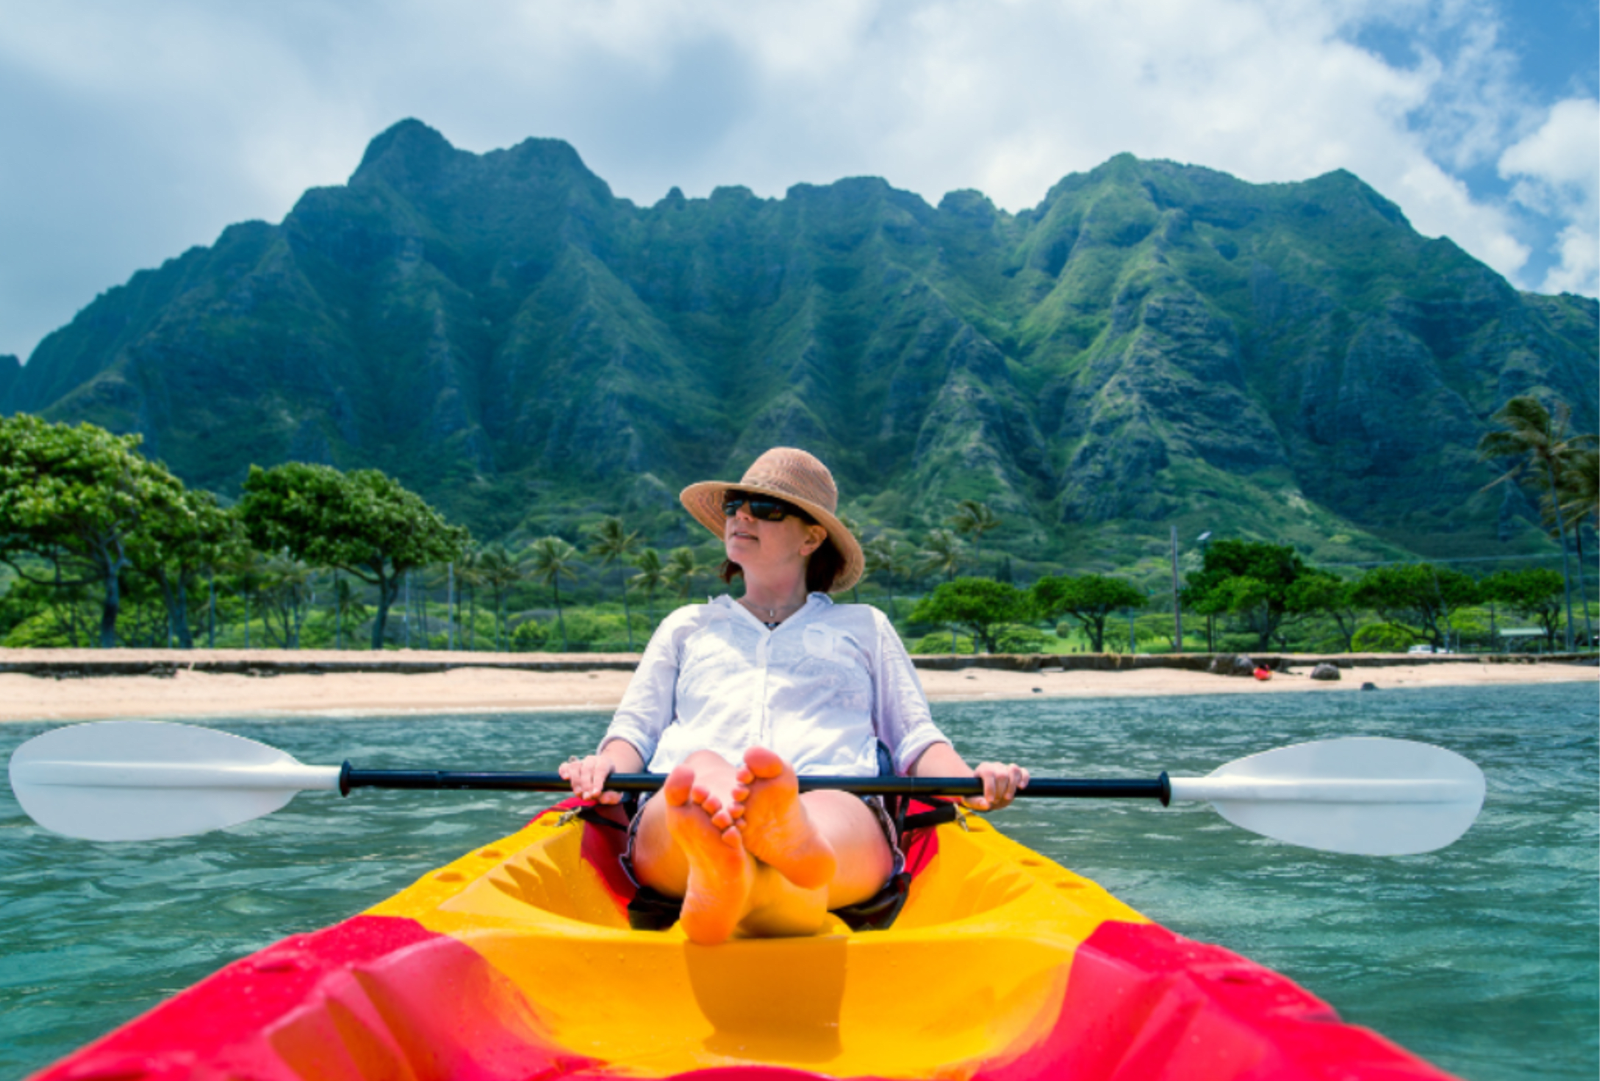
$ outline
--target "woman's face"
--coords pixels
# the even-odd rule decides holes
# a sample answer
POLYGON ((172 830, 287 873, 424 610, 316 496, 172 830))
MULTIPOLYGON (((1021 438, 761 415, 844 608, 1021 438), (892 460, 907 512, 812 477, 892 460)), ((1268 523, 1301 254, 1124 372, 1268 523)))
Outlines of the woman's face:
POLYGON ((732 518, 726 520, 724 535, 727 558, 740 565, 748 581, 759 580, 775 573, 793 573, 797 566, 802 568, 809 557, 827 538, 826 529, 791 515, 776 521, 760 520, 750 514, 748 505, 741 505, 732 518))

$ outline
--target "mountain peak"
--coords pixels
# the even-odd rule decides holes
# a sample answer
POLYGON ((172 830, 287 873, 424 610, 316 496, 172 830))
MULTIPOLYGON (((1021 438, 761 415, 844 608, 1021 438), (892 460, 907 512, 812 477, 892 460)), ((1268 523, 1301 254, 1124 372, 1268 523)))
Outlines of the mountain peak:
POLYGON ((409 118, 398 122, 374 138, 368 145, 361 162, 351 179, 352 184, 368 179, 381 178, 398 185, 436 177, 459 152, 441 133, 417 119, 409 118))

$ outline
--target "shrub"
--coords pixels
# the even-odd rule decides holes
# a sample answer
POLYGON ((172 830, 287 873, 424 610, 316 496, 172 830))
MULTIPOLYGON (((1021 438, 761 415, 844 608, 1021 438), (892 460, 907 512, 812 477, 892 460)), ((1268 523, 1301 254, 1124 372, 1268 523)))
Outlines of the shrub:
POLYGON ((1010 624, 1001 628, 996 637, 997 651, 1001 653, 1037 653, 1043 651, 1047 641, 1047 635, 1042 631, 1032 626, 1024 624, 1010 624))
POLYGON ((1352 640, 1352 646, 1355 652, 1405 652, 1410 646, 1424 641, 1420 632, 1406 625, 1397 623, 1378 623, 1365 626, 1356 632, 1352 640))
POLYGON ((971 638, 966 636, 958 636, 952 649, 952 635, 948 632, 935 632, 924 636, 911 644, 909 651, 914 654, 928 654, 969 653, 973 652, 971 638))
POLYGON ((550 629, 533 620, 527 620, 516 627, 510 636, 512 650, 520 652, 537 651, 543 648, 550 635, 550 629))

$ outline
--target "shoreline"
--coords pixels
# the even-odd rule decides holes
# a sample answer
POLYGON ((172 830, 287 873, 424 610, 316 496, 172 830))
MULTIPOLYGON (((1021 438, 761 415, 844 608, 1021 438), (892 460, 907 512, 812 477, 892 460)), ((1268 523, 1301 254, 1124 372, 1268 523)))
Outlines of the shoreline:
MULTIPOLYGON (((525 655, 406 652, 379 655, 335 652, 117 650, 0 650, 0 722, 65 722, 138 717, 188 718, 275 715, 363 716, 406 713, 610 711, 619 703, 636 663, 636 654, 525 655)), ((1211 694, 1355 693, 1368 681, 1380 689, 1600 681, 1600 667, 1568 660, 1456 655, 1259 656, 1279 669, 1269 682, 1206 672, 1211 655, 1074 655, 917 657, 918 675, 931 702, 1043 698, 1112 698, 1211 694), (1328 660, 1341 666, 1341 680, 1322 682, 1309 679, 1312 663, 1328 660)))

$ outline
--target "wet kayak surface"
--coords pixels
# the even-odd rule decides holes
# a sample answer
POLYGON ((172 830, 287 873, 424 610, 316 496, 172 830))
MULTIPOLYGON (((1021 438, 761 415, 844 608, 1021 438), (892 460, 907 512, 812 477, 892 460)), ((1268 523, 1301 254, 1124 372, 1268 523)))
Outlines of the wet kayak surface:
MULTIPOLYGON (((1371 1027, 1442 1067, 1475 1081, 1518 1077, 1593 1078, 1600 1064, 1594 1018, 1599 1001, 1600 896, 1597 742, 1600 712, 1590 685, 1383 691, 1378 694, 973 702, 936 705, 935 717, 969 757, 1021 760, 1041 776, 1202 775, 1228 760, 1284 744, 1344 735, 1381 735, 1439 743, 1478 761, 1490 790, 1482 817, 1466 837, 1441 853, 1383 860, 1309 852, 1258 838, 1226 824, 1206 807, 1024 800, 995 819, 1004 833, 1102 884, 1148 916, 1187 936, 1223 945, 1289 976, 1336 1006, 1347 1021, 1371 1027)), ((0 809, 0 1076, 16 1076, 43 1065, 247 952, 352 915, 476 844, 506 833, 549 799, 517 795, 363 792, 348 800, 307 793, 273 816, 210 836, 119 846, 67 841, 32 827, 5 789, 0 809)), ((595 713, 252 719, 212 723, 316 763, 455 768, 543 768, 593 745, 606 720, 595 713)), ((51 724, 0 727, 3 754, 51 724)))

